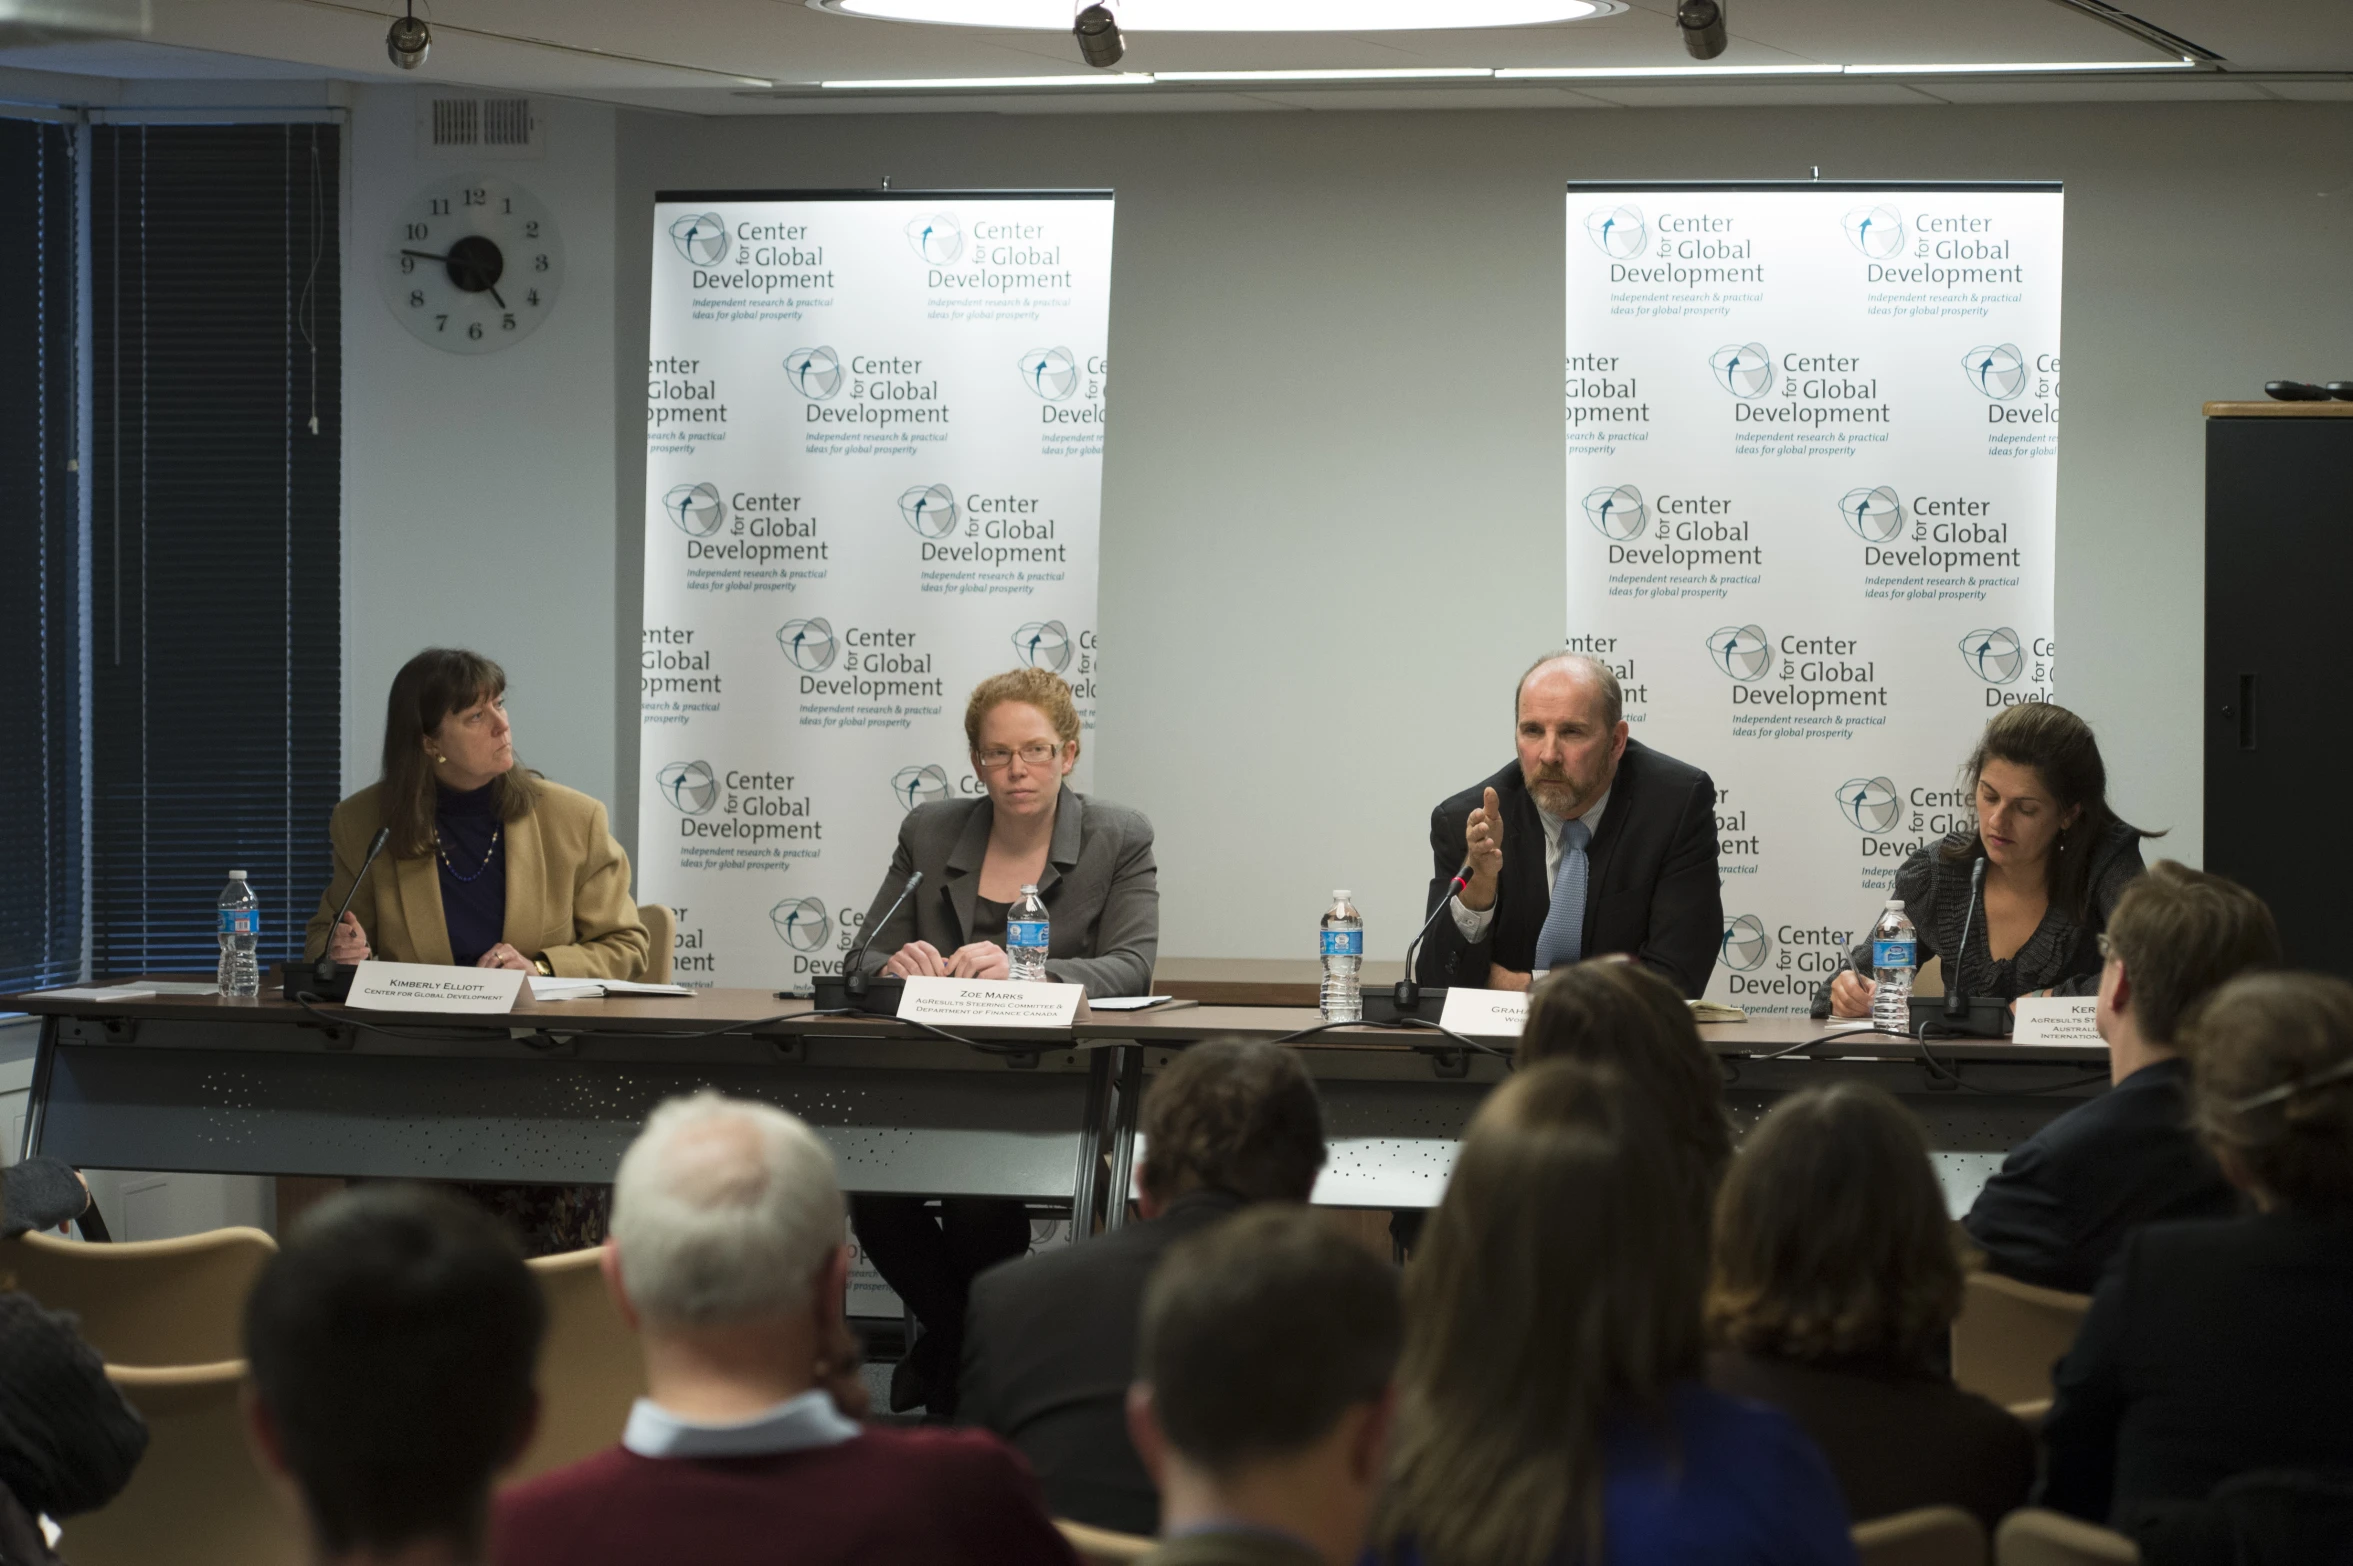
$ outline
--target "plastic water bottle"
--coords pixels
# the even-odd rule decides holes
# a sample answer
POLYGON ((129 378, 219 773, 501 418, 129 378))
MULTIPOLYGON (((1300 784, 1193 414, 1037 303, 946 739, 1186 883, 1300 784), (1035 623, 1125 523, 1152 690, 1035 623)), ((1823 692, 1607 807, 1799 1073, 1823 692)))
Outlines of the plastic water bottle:
POLYGON ((1049 977, 1045 968, 1050 944, 1050 922, 1047 909, 1040 899, 1035 885, 1025 885, 1008 914, 1006 947, 1009 959, 1009 978, 1018 981, 1046 982, 1049 977))
POLYGON ((257 898, 248 883, 246 870, 232 868, 229 881, 218 902, 218 932, 219 944, 218 985, 221 996, 233 998, 255 998, 259 992, 258 942, 261 924, 257 898))
POLYGON ((1872 1004, 1872 1025, 1877 1030, 1907 1036, 1911 1034, 1910 997, 1917 964, 1916 928, 1905 914, 1902 899, 1889 899, 1873 930, 1871 942, 1874 988, 1872 1004))
POLYGON ((1347 890, 1334 890, 1332 904, 1322 917, 1320 943, 1322 970, 1320 1005, 1322 1019, 1329 1022, 1349 1022, 1362 1020, 1360 977, 1363 948, 1363 921, 1347 890))

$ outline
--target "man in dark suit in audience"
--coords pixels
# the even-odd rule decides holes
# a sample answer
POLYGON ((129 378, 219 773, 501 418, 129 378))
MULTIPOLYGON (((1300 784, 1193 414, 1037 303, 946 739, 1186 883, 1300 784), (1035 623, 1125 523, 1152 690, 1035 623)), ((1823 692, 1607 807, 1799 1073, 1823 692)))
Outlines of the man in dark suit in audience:
POLYGON ((1434 913, 1467 860, 1471 874, 1446 915, 1437 919, 1419 957, 1417 978, 1426 985, 1522 989, 1551 968, 1605 953, 1627 953, 1666 976, 1688 998, 1700 997, 1709 981, 1723 936, 1714 786, 1706 773, 1630 739, 1618 680, 1606 664, 1579 654, 1554 654, 1540 660, 1523 675, 1515 699, 1516 762, 1436 807, 1429 831, 1435 872, 1425 913, 1434 913))
POLYGON ((1962 1222, 1993 1271, 2042 1287, 2089 1294, 2128 1233, 2153 1221, 2232 1215, 2238 1198, 2186 1122, 2189 1063, 2173 1047, 2176 1030, 2197 1002, 2240 972, 2277 966, 2282 956, 2275 921, 2256 894, 2225 878, 2162 861, 2127 886, 2109 919, 2096 1013, 2098 1030, 2111 1049, 2111 1091, 2058 1117, 2010 1153, 1962 1222))
POLYGON ((1138 1176, 1142 1221, 1059 1250, 1011 1260, 981 1275, 971 1292, 958 1419, 1001 1434, 1030 1460, 1055 1515, 1135 1535, 1155 1532, 1160 1509, 1154 1485, 1128 1438, 1124 1402, 1136 1371, 1139 1312, 1149 1274, 1169 1247, 1256 1202, 1305 1202, 1326 1156, 1320 1107, 1312 1082, 1293 1051, 1263 1042, 1215 1041, 1191 1047, 1157 1077, 1144 1099, 1140 1120, 1146 1148, 1138 1176))

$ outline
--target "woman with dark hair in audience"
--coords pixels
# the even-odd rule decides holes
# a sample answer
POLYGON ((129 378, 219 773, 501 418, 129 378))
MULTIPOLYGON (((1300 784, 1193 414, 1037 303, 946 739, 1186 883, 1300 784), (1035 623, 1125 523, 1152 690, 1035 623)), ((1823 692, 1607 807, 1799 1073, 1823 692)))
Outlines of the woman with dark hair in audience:
MULTIPOLYGON (((2255 1211, 2243 1216, 2152 1224, 2132 1233, 2109 1265, 2074 1345, 2057 1367, 2054 1405, 2045 1423, 2042 1504, 2139 1535, 2152 1561, 2158 1536, 2191 1524, 2209 1501, 2221 1509, 2257 1474, 2290 1471, 2353 1478, 2353 1198, 2353 984, 2313 974, 2259 974, 2236 978, 2213 994, 2179 1035, 2193 1072, 2192 1120, 2233 1184, 2250 1197, 2255 1211)), ((2266 1558, 2319 1558, 2290 1552, 2266 1558)))
POLYGON ((1699 1176, 1663 1113, 1617 1069, 1554 1059, 1517 1071, 1478 1110, 1406 1282, 1407 1333, 1379 1554, 1389 1562, 1451 1566, 1540 1566, 1546 1562, 1845 1563, 1855 1560, 1845 1509, 1822 1457, 1787 1415, 1712 1392, 1702 1382, 1707 1238, 1703 1216, 1686 1195, 1699 1176))
MULTIPOLYGON (((1916 928, 1920 961, 1940 957, 1946 988, 1964 984, 1971 995, 2009 1000, 2034 992, 2087 996, 2096 990, 2102 963, 2096 942, 2123 887, 2144 869, 2138 842, 2156 834, 2121 821, 2106 800, 2106 769, 2090 726, 2070 711, 2044 701, 2009 707, 1990 722, 1961 772, 1975 818, 1912 854, 1897 870, 1892 889, 1916 928), (1978 861, 1985 861, 1982 903, 1972 912, 1972 878, 1978 861)), ((1859 1017, 1870 1014, 1869 940, 1815 994, 1814 1016, 1859 1017)), ((1903 799, 1855 801, 1857 811, 1890 810, 1898 822, 1910 813, 1903 799)))
POLYGON ((1942 1192, 1918 1121, 1885 1092, 1863 1083, 1845 1081, 1783 1098, 1745 1140, 1719 1195, 1708 1321, 1717 1349, 1709 1359, 1709 1383, 1718 1391, 1773 1404, 1791 1414, 1823 1450, 1855 1519, 1877 1518, 1938 1503, 1963 1506, 1991 1529, 2025 1501, 2034 1473, 2034 1443, 2026 1426, 1996 1404, 1956 1388, 1937 1364, 1962 1298, 1963 1270, 1942 1192))

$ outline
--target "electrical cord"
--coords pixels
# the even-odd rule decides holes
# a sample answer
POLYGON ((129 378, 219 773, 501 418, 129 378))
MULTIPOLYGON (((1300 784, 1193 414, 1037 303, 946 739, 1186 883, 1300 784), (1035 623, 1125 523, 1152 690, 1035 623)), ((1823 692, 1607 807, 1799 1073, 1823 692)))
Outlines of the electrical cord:
POLYGON ((1411 1031, 1417 1029, 1440 1033, 1465 1049, 1512 1061, 1513 1053, 1473 1039, 1426 1019, 1401 1017, 1392 1021, 1326 1021, 1282 1035, 1270 1041, 1277 1044, 1291 1043, 1339 1028, 1356 1028, 1387 1031, 1411 1031))
POLYGON ((1874 1025, 1866 1023, 1853 1027, 1833 1030, 1768 1053, 1746 1057, 1753 1061, 1769 1061, 1785 1058, 1810 1048, 1815 1045, 1860 1034, 1878 1031, 1874 1025))
MULTIPOLYGON (((2016 1088, 2002 1089, 1986 1088, 1963 1080, 1957 1069, 1939 1061, 1929 1048, 1929 1031, 1933 1024, 1923 1023, 1911 1035, 1931 1076, 1949 1082, 1954 1088, 1983 1095, 2004 1097, 2033 1096, 2066 1091, 2110 1080, 2109 1073, 2104 1070, 2036 1088, 2016 1088)), ((1969 1038, 1973 1035, 1937 1030, 1937 1038, 1969 1038)))

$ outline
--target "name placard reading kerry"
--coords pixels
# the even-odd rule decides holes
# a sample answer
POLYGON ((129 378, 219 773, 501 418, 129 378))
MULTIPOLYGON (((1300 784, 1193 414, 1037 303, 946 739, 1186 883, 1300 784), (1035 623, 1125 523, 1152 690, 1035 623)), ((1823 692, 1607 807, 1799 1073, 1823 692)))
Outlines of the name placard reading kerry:
POLYGON ((1072 1026, 1084 997, 1084 986, 1070 984, 972 980, 919 976, 906 979, 897 1013, 900 1018, 943 1026, 971 1026, 1065 1028, 1072 1026))
POLYGON ((2031 996, 2016 1000, 2013 1042, 2022 1045, 2098 1046, 2104 1043, 2096 1027, 2097 997, 2031 996))
POLYGON ((485 1013, 511 1012, 527 975, 519 970, 401 963, 371 959, 360 963, 346 1002, 351 1006, 374 1010, 485 1013))
POLYGON ((1517 1037, 1523 1031, 1530 1004, 1529 993, 1461 987, 1448 989, 1439 1024, 1450 1031, 1474 1037, 1517 1037))

